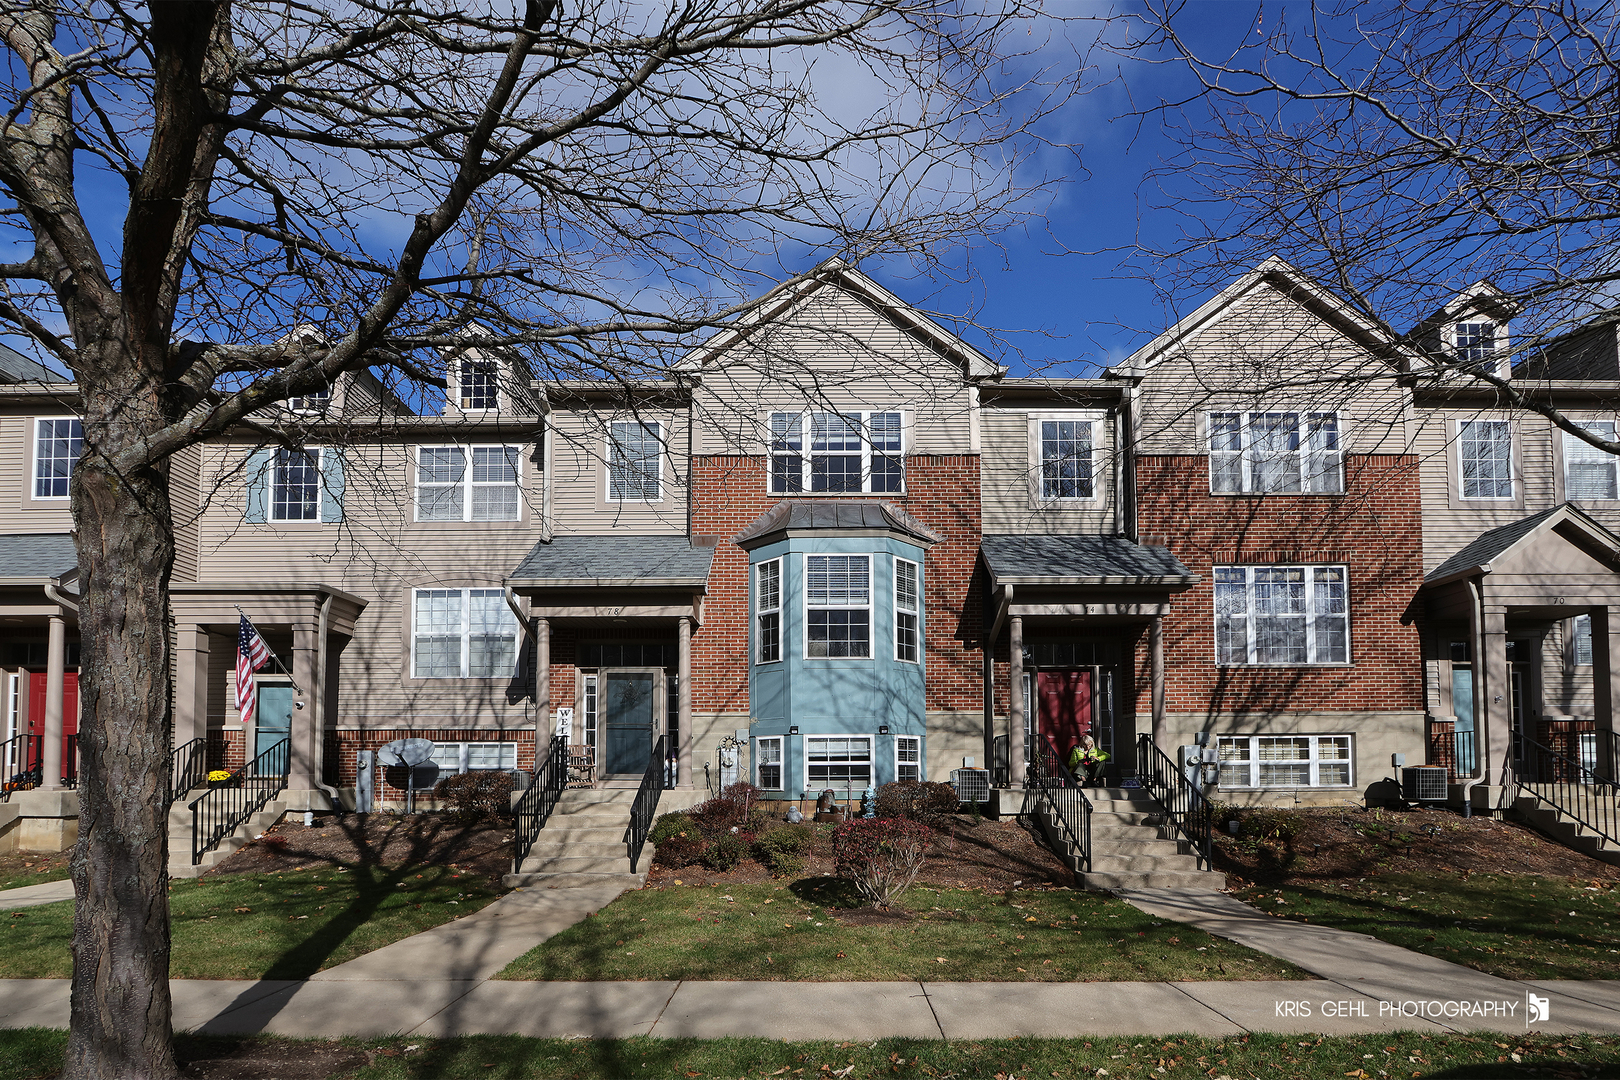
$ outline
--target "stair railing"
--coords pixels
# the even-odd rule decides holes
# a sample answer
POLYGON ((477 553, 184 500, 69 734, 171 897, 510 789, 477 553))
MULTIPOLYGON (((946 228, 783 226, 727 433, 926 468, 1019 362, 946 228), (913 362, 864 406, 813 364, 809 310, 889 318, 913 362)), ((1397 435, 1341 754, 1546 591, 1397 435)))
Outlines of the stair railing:
POLYGON ((1162 806, 1181 835, 1192 846, 1200 870, 1212 870, 1212 830, 1213 808, 1199 785, 1189 780, 1181 768, 1157 747, 1150 735, 1144 733, 1138 738, 1137 771, 1141 784, 1162 806))
POLYGON ((1092 806, 1082 790, 1079 781, 1068 769, 1049 736, 1042 732, 1036 735, 1035 753, 1031 755, 1030 774, 1025 787, 1036 792, 1037 806, 1047 810, 1063 838, 1074 852, 1078 861, 1076 873, 1089 872, 1091 865, 1091 828, 1092 806))
POLYGON ((1620 844, 1620 748, 1612 732, 1577 733, 1591 738, 1578 743, 1578 757, 1571 757, 1556 751, 1522 733, 1516 733, 1521 755, 1513 777, 1518 795, 1533 798, 1608 842, 1620 844))
POLYGON ((198 737, 172 750, 171 755, 166 803, 171 804, 184 796, 203 782, 206 772, 206 740, 198 737))
POLYGON ((535 841, 559 801, 568 779, 568 737, 555 735, 551 740, 550 751, 544 760, 538 760, 532 782, 514 808, 515 823, 513 873, 519 872, 535 841))
POLYGON ((231 779, 209 789, 188 805, 192 815, 192 865, 198 865, 206 853, 213 850, 286 788, 290 761, 290 740, 284 739, 272 745, 245 767, 234 772, 231 779))
POLYGON ((0 802, 8 801, 13 791, 30 789, 39 786, 41 778, 42 735, 22 733, 0 743, 0 777, 4 778, 0 785, 0 802))
POLYGON ((663 767, 666 736, 660 736, 655 745, 652 757, 644 774, 632 805, 630 820, 626 835, 627 851, 632 873, 637 872, 639 859, 652 825, 658 802, 664 787, 664 771, 663 767))

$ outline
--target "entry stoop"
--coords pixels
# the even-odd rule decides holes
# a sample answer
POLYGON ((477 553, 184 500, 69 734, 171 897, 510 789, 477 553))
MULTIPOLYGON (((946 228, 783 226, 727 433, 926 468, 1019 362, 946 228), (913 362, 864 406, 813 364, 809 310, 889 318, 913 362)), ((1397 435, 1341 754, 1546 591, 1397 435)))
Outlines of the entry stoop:
POLYGON ((168 876, 172 879, 197 878, 277 823, 289 809, 284 801, 272 801, 229 836, 225 837, 216 848, 204 854, 202 862, 194 865, 191 861, 193 839, 192 832, 192 814, 188 806, 190 800, 202 793, 199 789, 176 801, 170 807, 168 818, 168 837, 169 851, 168 876))
MULTIPOLYGON (((1513 808, 1528 825, 1557 842, 1574 850, 1611 865, 1620 866, 1620 846, 1593 831, 1578 819, 1553 809, 1547 802, 1529 795, 1520 795, 1513 801, 1513 808)), ((1533 791, 1538 785, 1526 783, 1523 787, 1533 791)))
POLYGON ((1179 889, 1225 889, 1224 873, 1197 870, 1197 859, 1189 843, 1179 837, 1157 801, 1142 789, 1108 788, 1086 788, 1085 793, 1092 806, 1091 829, 1091 870, 1080 871, 1078 853, 1064 840, 1059 824, 1048 819, 1049 812, 1042 807, 1035 815, 1047 839, 1075 871, 1080 886, 1089 890, 1160 888, 1179 889))
MULTIPOLYGON (((638 870, 632 871, 627 848, 627 833, 636 787, 573 788, 565 790, 517 872, 503 876, 505 887, 549 888, 617 883, 624 888, 638 888, 644 885, 655 849, 650 842, 642 849, 638 870)), ((656 814, 685 810, 708 797, 704 791, 671 790, 662 792, 656 814)))

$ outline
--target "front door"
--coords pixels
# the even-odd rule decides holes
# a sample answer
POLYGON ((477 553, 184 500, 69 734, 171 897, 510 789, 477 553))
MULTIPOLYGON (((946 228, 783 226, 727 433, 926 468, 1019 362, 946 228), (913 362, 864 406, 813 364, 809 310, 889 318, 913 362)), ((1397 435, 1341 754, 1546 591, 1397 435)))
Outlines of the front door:
POLYGON ((607 775, 642 775, 649 767, 655 734, 660 728, 663 672, 657 669, 606 669, 601 674, 603 705, 603 765, 600 771, 607 775))
POLYGON ((1062 671, 1041 671, 1037 673, 1038 731, 1049 739, 1060 760, 1066 762, 1070 749, 1079 742, 1081 735, 1092 732, 1093 694, 1093 671, 1089 669, 1062 671))
POLYGON ((1477 758, 1472 671, 1470 667, 1454 666, 1452 673, 1452 708, 1456 717, 1454 741, 1455 771, 1460 778, 1473 775, 1477 758))
MULTIPOLYGON (((76 776, 77 766, 75 754, 79 715, 77 695, 77 671, 65 671, 63 677, 62 727, 62 766, 64 777, 76 776)), ((29 676, 29 724, 31 733, 40 735, 45 729, 45 703, 48 685, 48 675, 44 672, 32 672, 29 676)))
POLYGON ((258 771, 267 775, 284 774, 287 770, 289 745, 283 742, 289 738, 293 705, 293 689, 290 685, 270 683, 258 685, 254 753, 255 758, 273 748, 279 743, 283 743, 280 753, 260 764, 258 771))

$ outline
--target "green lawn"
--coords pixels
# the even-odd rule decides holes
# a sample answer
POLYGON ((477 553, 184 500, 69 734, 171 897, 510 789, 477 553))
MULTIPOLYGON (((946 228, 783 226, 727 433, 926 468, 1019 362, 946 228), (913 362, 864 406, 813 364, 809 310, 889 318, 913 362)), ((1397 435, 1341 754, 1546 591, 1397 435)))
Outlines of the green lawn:
POLYGON ((657 980, 661 979, 1039 981, 1286 979, 1311 977, 1285 962, 1179 924, 1162 922, 1110 896, 1066 890, 995 893, 915 887, 902 898, 917 919, 883 925, 840 926, 835 913, 852 900, 838 885, 825 878, 783 884, 651 888, 626 893, 603 910, 515 960, 499 978, 547 980, 657 980))
POLYGON ((1620 965, 1620 890, 1530 875, 1425 873, 1421 874, 1378 874, 1352 884, 1293 885, 1247 889, 1240 896, 1257 907, 1290 918, 1361 932, 1410 949, 1511 979, 1578 979, 1613 978, 1620 965))
POLYGON ((67 879, 69 877, 68 852, 58 853, 16 853, 0 855, 0 890, 67 879))
MULTIPOLYGON (((1108 1080, 1211 1077, 1317 1078, 1444 1077, 1492 1078, 1557 1077, 1620 1078, 1620 1037, 1418 1035, 1400 1033, 1307 1039, 1285 1036, 981 1040, 972 1042, 884 1039, 874 1043, 786 1042, 758 1038, 703 1041, 689 1039, 563 1040, 492 1036, 439 1040, 417 1038, 314 1040, 180 1036, 175 1044, 179 1062, 209 1062, 211 1076, 325 1075, 336 1080, 460 1080, 464 1078, 566 1078, 614 1080, 625 1078, 780 1078, 784 1080, 953 1077, 968 1078, 1015 1077, 1108 1080), (316 1061, 330 1067, 319 1072, 288 1067, 316 1061), (283 1072, 249 1070, 261 1062, 276 1062, 283 1072), (218 1066, 234 1060, 243 1067, 225 1072, 218 1066)), ((27 1080, 54 1075, 66 1040, 65 1031, 0 1031, 0 1080, 27 1080)))
MULTIPOLYGON (((298 979, 474 911, 501 895, 450 868, 435 866, 225 875, 171 882, 170 897, 173 938, 171 971, 174 978, 211 979, 298 979)), ((0 913, 0 978, 66 978, 70 976, 71 901, 0 913)))

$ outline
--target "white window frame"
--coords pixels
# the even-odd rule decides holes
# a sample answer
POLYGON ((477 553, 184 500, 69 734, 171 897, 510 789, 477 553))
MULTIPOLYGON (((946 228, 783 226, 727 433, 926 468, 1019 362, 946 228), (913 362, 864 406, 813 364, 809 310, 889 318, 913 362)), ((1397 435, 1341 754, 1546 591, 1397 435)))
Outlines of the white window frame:
POLYGON ((1218 565, 1212 568, 1215 589, 1213 654, 1216 665, 1222 667, 1339 667, 1350 666, 1354 660, 1348 567, 1343 564, 1249 564, 1245 565, 1218 565), (1304 593, 1304 624, 1307 658, 1302 662, 1263 662, 1258 660, 1258 636, 1256 626, 1260 613, 1256 609, 1256 573, 1264 571, 1296 571, 1303 571, 1304 593), (1318 611, 1318 571, 1339 572, 1344 592, 1344 611, 1342 616, 1328 613, 1327 619, 1343 619, 1345 658, 1341 660, 1319 660, 1318 620, 1325 614, 1318 611), (1232 584, 1221 580, 1224 573, 1243 571, 1246 660, 1221 660, 1222 635, 1221 630, 1222 609, 1220 599, 1222 585, 1232 584))
POLYGON ((1030 413, 1028 419, 1030 490, 1032 501, 1039 506, 1060 507, 1094 505, 1101 501, 1101 479, 1097 474, 1098 438, 1105 430, 1101 425, 1105 415, 1094 411, 1044 411, 1030 413), (1090 448, 1087 460, 1091 493, 1083 496, 1048 495, 1046 491, 1044 423, 1068 423, 1085 424, 1089 429, 1090 448))
POLYGON ((511 677, 519 652, 519 629, 516 618, 505 603, 504 590, 497 587, 437 588, 424 586, 411 589, 410 597, 410 658, 412 678, 438 680, 459 678, 480 680, 511 677), (418 642, 422 634, 418 624, 419 596, 423 593, 458 593, 460 600, 460 662, 459 675, 425 675, 419 673, 417 659, 418 642), (499 598, 504 615, 503 625, 510 630, 511 650, 511 662, 506 665, 506 670, 492 675, 470 675, 472 626, 471 613, 473 593, 483 594, 487 597, 499 598))
POLYGON ((802 599, 801 603, 803 632, 802 657, 809 660, 846 661, 867 662, 876 658, 873 646, 874 616, 872 571, 874 559, 870 553, 852 554, 838 553, 812 554, 806 553, 804 557, 802 599), (822 604, 812 605, 810 601, 810 559, 837 558, 860 559, 866 561, 866 590, 867 600, 864 605, 850 604, 822 604), (865 611, 867 634, 866 640, 868 651, 865 656, 814 656, 811 651, 813 643, 811 632, 810 613, 813 608, 819 610, 865 611))
POLYGON ((1460 500, 1471 503, 1511 503, 1517 499, 1519 492, 1517 480, 1517 456, 1514 445, 1515 439, 1511 421, 1503 419, 1476 418, 1470 419, 1455 419, 1455 458, 1457 465, 1457 495, 1460 500), (1507 430, 1507 477, 1509 484, 1509 495, 1468 495, 1467 490, 1466 463, 1464 453, 1464 435, 1468 426, 1475 424, 1499 425, 1507 430))
POLYGON ((766 416, 767 491, 773 495, 906 494, 906 460, 911 444, 910 411, 899 407, 870 410, 811 409, 794 411, 774 410, 766 416), (812 464, 815 417, 833 415, 859 419, 859 451, 822 451, 822 456, 860 457, 860 486, 855 489, 814 489, 815 474, 812 464), (898 421, 899 449, 874 450, 872 431, 873 417, 894 416, 898 421), (898 489, 874 490, 872 464, 876 457, 898 459, 900 470, 898 489), (799 482, 797 488, 776 488, 776 458, 799 457, 799 482), (777 449, 777 419, 782 418, 784 435, 797 424, 798 453, 777 449))
POLYGON ((756 638, 754 652, 756 664, 780 663, 784 658, 785 652, 782 592, 784 583, 782 575, 784 560, 780 557, 756 563, 754 573, 755 595, 755 610, 754 625, 756 638), (769 616, 775 616, 775 646, 773 655, 766 656, 765 618, 769 616), (774 573, 775 585, 775 603, 767 607, 764 583, 768 567, 774 573))
POLYGON ((475 771, 517 771, 517 746, 515 742, 477 740, 473 741, 434 741, 432 761, 439 765, 441 775, 459 775, 475 771), (511 765, 479 766, 474 768, 471 763, 471 751, 473 747, 496 747, 497 761, 503 761, 510 756, 511 765), (441 762, 453 757, 457 764, 453 770, 441 762))
MULTIPOLYGON (((1600 450, 1569 432, 1561 432, 1563 447, 1564 495, 1566 500, 1589 503, 1613 501, 1620 498, 1620 457, 1600 450), (1572 465, 1585 465, 1606 466, 1614 494, 1601 496, 1580 496, 1573 493, 1570 472, 1572 465)), ((1608 440, 1614 441, 1618 426, 1614 420, 1575 420, 1576 425, 1590 433, 1604 438, 1604 432, 1595 429, 1606 427, 1608 440)))
POLYGON ((785 791, 786 779, 784 754, 785 746, 785 736, 757 736, 755 742, 754 767, 754 784, 762 790, 771 791, 785 791), (777 780, 775 785, 768 783, 763 772, 767 766, 776 768, 777 780), (774 748, 774 761, 768 761, 768 747, 774 748))
POLYGON ((266 521, 287 524, 318 524, 324 521, 323 514, 325 499, 324 462, 324 447, 307 447, 302 452, 313 461, 315 477, 314 517, 287 517, 278 515, 278 508, 281 504, 277 497, 280 480, 281 459, 284 454, 297 453, 281 447, 271 448, 266 479, 266 521))
POLYGON ((501 398, 501 366, 499 360, 480 356, 464 356, 458 360, 456 367, 456 394, 457 408, 463 413, 487 413, 500 411, 501 398), (489 368, 487 372, 480 370, 475 373, 482 378, 486 373, 489 377, 492 405, 468 405, 467 387, 469 368, 473 365, 489 368))
POLYGON ((597 744, 600 702, 600 682, 598 673, 588 673, 583 675, 581 692, 581 711, 583 735, 583 743, 594 750, 597 744))
POLYGON ((895 776, 896 782, 908 779, 901 770, 908 768, 914 770, 915 775, 909 779, 924 780, 922 769, 922 736, 896 735, 894 739, 895 776), (908 751, 912 756, 911 760, 906 760, 905 755, 908 751))
POLYGON ((1355 741, 1353 735, 1346 733, 1280 733, 1271 735, 1217 735, 1217 755, 1222 754, 1228 746, 1243 743, 1247 752, 1246 758, 1220 758, 1218 786, 1219 790, 1289 790, 1309 788, 1338 789, 1355 788, 1355 741), (1262 766, 1267 762, 1302 763, 1307 765, 1308 783, 1264 783, 1262 766), (1301 759, 1261 757, 1262 742, 1308 739, 1308 758, 1301 759), (1347 778, 1344 783, 1320 781, 1323 764, 1334 766, 1344 765, 1347 778), (1247 765, 1248 778, 1246 783, 1228 783, 1224 777, 1228 770, 1233 770, 1242 765, 1247 765), (1344 747, 1345 756, 1322 757, 1322 746, 1325 740, 1344 747))
POLYGON ((1210 410, 1204 414, 1210 493, 1214 495, 1341 495, 1345 493, 1344 460, 1344 427, 1341 414, 1336 410, 1302 410, 1298 409, 1244 410, 1210 410), (1257 429, 1271 417, 1292 418, 1297 447, 1284 453, 1297 459, 1298 489, 1261 486, 1259 463, 1265 458, 1257 449, 1257 429), (1224 424, 1226 418, 1236 418, 1237 449, 1217 448, 1217 424, 1224 424), (1219 467, 1222 461, 1237 463, 1239 480, 1237 488, 1217 486, 1217 477, 1226 472, 1219 467), (1326 441, 1326 432, 1331 432, 1332 447, 1314 445, 1319 441, 1326 441))
MULTIPOLYGON (((662 420, 631 420, 609 421, 604 447, 604 499, 607 503, 622 504, 647 504, 662 503, 664 496, 663 464, 667 447, 665 429, 662 420), (652 475, 636 478, 638 482, 650 481, 656 488, 652 495, 614 495, 614 470, 627 470, 628 463, 619 458, 620 443, 613 430, 620 426, 641 428, 643 432, 650 431, 656 444, 655 454, 656 470, 652 475)), ((627 473, 621 483, 627 483, 632 479, 627 473)))
POLYGON ((486 522, 521 521, 523 516, 523 449, 519 444, 497 443, 462 444, 458 443, 427 443, 414 446, 411 460, 413 503, 413 517, 416 522, 486 522), (423 485, 421 478, 421 455, 424 450, 451 450, 460 450, 463 456, 462 478, 458 481, 423 485), (475 490, 509 487, 516 493, 516 510, 514 516, 499 518, 473 518, 475 490), (515 479, 511 482, 480 482, 474 480, 475 454, 480 451, 497 450, 504 455, 509 452, 514 468, 515 479), (423 518, 421 494, 424 486, 437 490, 458 487, 460 491, 461 516, 450 518, 423 518))
POLYGON ((318 390, 287 398, 285 407, 288 411, 301 414, 319 413, 329 408, 332 397, 332 386, 328 384, 318 390))
POLYGON ((1577 615, 1570 620, 1570 642, 1569 661, 1572 666, 1581 667, 1590 667, 1593 661, 1592 655, 1591 614, 1577 615), (1584 638, 1586 657, 1581 659, 1581 647, 1584 638))
POLYGON ((1477 313, 1453 321, 1447 325, 1447 345, 1459 371, 1468 372, 1487 370, 1490 374, 1504 376, 1503 363, 1510 355, 1507 323, 1477 313), (1465 360, 1462 354, 1462 326, 1478 324, 1491 326, 1492 347, 1488 356, 1465 360))
POLYGON ((46 502, 67 502, 71 497, 71 479, 78 457, 69 462, 66 478, 70 489, 60 495, 53 494, 41 495, 39 486, 42 480, 54 481, 56 477, 43 477, 40 472, 40 429, 42 424, 68 421, 79 424, 80 458, 83 453, 83 426, 81 417, 68 415, 36 417, 33 426, 32 440, 29 447, 30 473, 30 496, 32 500, 46 502))
POLYGON ((893 593, 894 658, 898 662, 920 664, 923 653, 922 622, 922 586, 921 567, 918 562, 897 556, 894 558, 893 593), (915 589, 914 606, 909 609, 903 607, 900 588, 902 566, 910 566, 915 589), (912 639, 910 645, 913 655, 906 657, 902 632, 902 618, 909 614, 913 620, 910 630, 912 639))
MULTIPOLYGON (((864 741, 867 747, 865 763, 867 771, 867 781, 858 788, 846 786, 845 791, 863 790, 866 785, 875 783, 875 756, 874 735, 834 732, 803 735, 801 773, 804 783, 803 791, 819 791, 830 787, 836 791, 841 789, 825 782, 813 784, 810 779, 812 746, 816 741, 831 740, 864 741)), ((845 763, 858 763, 854 758, 846 758, 845 763)))

